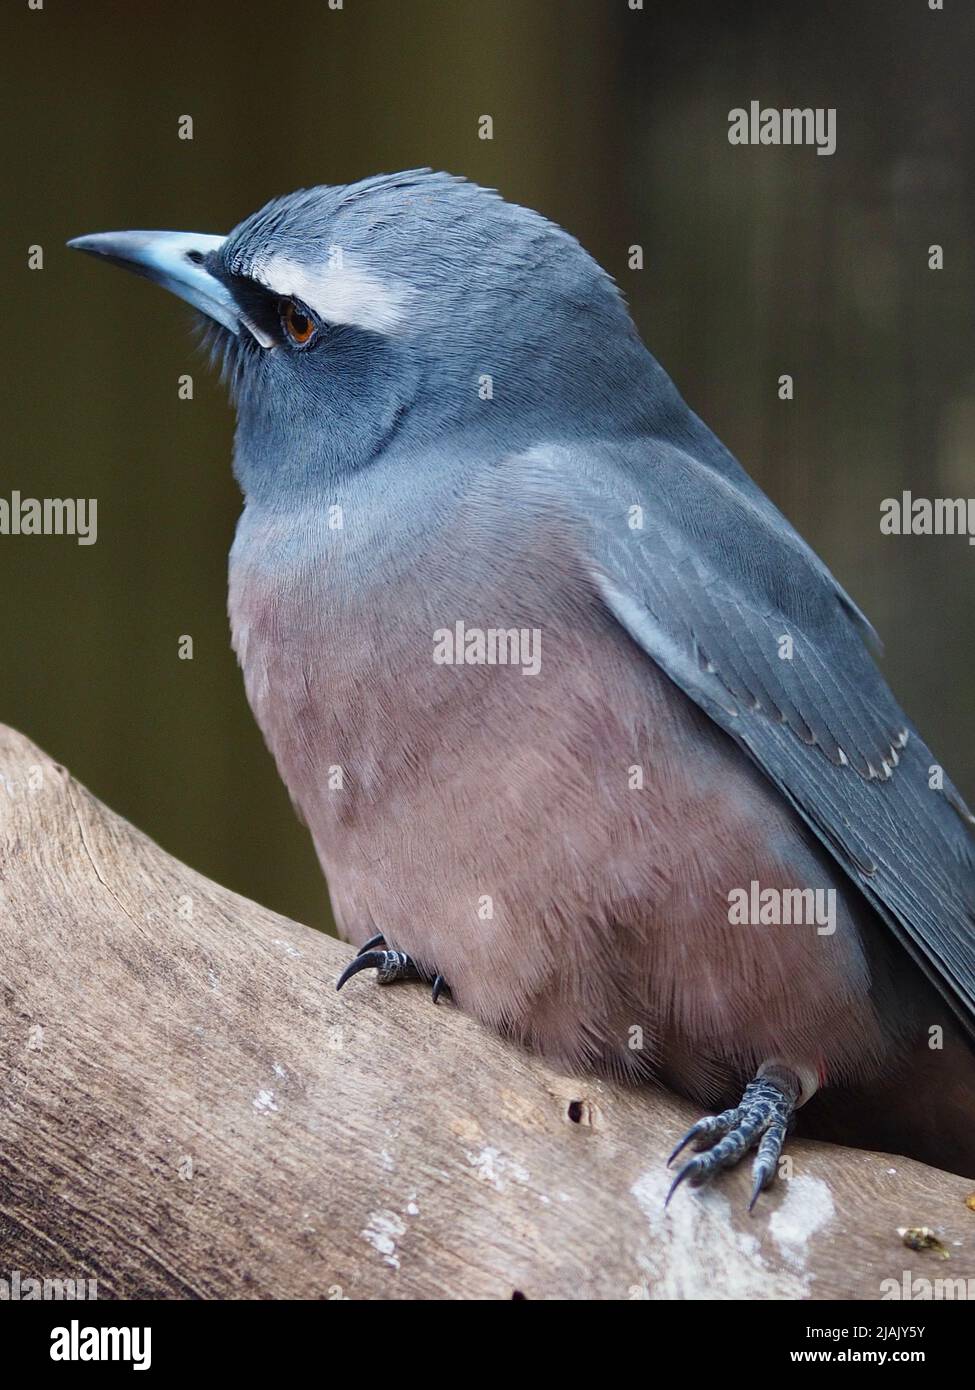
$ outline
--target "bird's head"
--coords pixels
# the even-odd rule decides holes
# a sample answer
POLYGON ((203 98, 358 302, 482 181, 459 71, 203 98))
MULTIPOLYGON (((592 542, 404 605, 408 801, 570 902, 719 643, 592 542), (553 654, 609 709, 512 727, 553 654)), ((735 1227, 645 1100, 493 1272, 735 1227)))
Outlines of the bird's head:
POLYGON ((420 170, 333 187, 317 187, 275 199, 224 236, 152 231, 104 233, 76 238, 69 246, 115 262, 171 290, 206 315, 223 358, 239 414, 235 468, 248 496, 321 488, 388 449, 434 447, 447 452, 462 434, 466 446, 516 448, 593 429, 612 430, 614 412, 631 415, 651 364, 613 282, 571 236, 546 219, 460 178, 420 170))

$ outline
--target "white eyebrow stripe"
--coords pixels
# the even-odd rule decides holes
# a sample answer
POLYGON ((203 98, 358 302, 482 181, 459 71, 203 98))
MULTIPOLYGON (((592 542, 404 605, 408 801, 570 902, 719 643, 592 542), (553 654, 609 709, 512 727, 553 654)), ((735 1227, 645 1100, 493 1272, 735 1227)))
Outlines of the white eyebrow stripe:
POLYGON ((405 323, 407 310, 414 293, 413 289, 399 281, 383 279, 362 267, 351 262, 348 253, 343 254, 341 265, 328 263, 316 270, 278 252, 252 272, 257 280, 278 296, 299 298, 324 322, 351 325, 382 334, 392 334, 405 323))

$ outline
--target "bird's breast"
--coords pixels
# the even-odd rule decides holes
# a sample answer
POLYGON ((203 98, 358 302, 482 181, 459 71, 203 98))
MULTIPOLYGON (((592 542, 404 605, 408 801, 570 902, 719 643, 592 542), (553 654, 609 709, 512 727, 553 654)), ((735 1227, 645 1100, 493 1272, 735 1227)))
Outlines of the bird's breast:
POLYGON ((250 704, 292 797, 300 808, 326 864, 375 861, 394 840, 403 853, 437 835, 465 834, 471 846, 500 837, 516 806, 542 817, 547 799, 582 795, 576 784, 592 777, 625 780, 625 763, 594 772, 593 759, 614 706, 626 710, 627 742, 635 747, 643 736, 629 702, 612 696, 621 679, 634 685, 625 639, 605 620, 558 539, 493 533, 471 515, 391 554, 383 549, 384 533, 328 532, 320 511, 314 517, 248 518, 245 513, 231 557, 229 607, 233 638, 250 704))
POLYGON ((268 526, 241 531, 232 557, 229 613, 249 699, 285 782, 312 832, 343 933, 358 943, 376 931, 448 980, 459 1004, 566 1060, 605 1052, 626 1060, 628 1028, 635 1021, 673 1057, 719 1041, 724 1050, 773 1054, 783 1037, 811 1056, 828 1011, 847 1010, 853 1031, 836 1029, 835 1064, 843 1067, 868 1031, 859 1001, 868 979, 839 878, 787 805, 731 741, 669 681, 602 609, 559 536, 493 529, 473 515, 460 527, 428 537, 394 570, 376 547, 367 554, 268 526), (729 892, 754 881, 765 885, 824 884, 840 893, 840 924, 835 934, 729 929, 729 892), (789 1012, 799 980, 806 994, 801 1017, 789 1012))

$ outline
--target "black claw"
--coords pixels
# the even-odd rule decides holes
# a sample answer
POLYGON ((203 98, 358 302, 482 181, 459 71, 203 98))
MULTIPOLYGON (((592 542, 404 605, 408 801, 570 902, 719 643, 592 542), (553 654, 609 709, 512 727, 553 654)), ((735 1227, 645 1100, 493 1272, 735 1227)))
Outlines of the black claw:
MULTIPOLYGON (((362 970, 373 968, 377 970, 378 982, 383 985, 399 980, 429 980, 429 976, 419 969, 411 957, 405 953, 387 948, 384 935, 378 932, 360 947, 355 957, 343 971, 336 984, 336 990, 340 990, 349 979, 362 970)), ((432 997, 434 1005, 448 986, 442 974, 438 973, 432 978, 432 997)))
POLYGON ((728 1133, 740 1120, 740 1111, 737 1107, 716 1115, 706 1116, 696 1122, 685 1134, 671 1153, 667 1161, 668 1167, 682 1150, 689 1144, 703 1138, 708 1139, 712 1138, 719 1139, 728 1133))
POLYGON ((671 1165, 676 1157, 690 1144, 703 1135, 712 1133, 719 1117, 713 1116, 708 1116, 702 1118, 689 1128, 670 1154, 667 1160, 667 1167, 671 1165))
POLYGON ((380 932, 369 938, 357 951, 357 955, 360 956, 373 949, 381 945, 385 945, 385 936, 380 932))
POLYGON ((382 950, 370 950, 356 956, 345 969, 337 982, 336 989, 340 989, 352 976, 366 969, 373 968, 377 970, 378 982, 383 985, 388 984, 400 979, 413 979, 420 978, 418 970, 409 956, 402 952, 386 949, 382 950))
POLYGON ((678 1187, 688 1178, 692 1178, 692 1185, 698 1185, 693 1182, 693 1177, 701 1168, 700 1158, 696 1156, 688 1160, 679 1170, 669 1190, 664 1204, 665 1209, 678 1187))
POLYGON ((378 963, 374 957, 378 956, 379 952, 371 952, 367 954, 359 954, 345 967, 336 984, 336 991, 341 990, 345 983, 356 974, 363 970, 371 968, 378 963))
POLYGON ((671 1152, 666 1162, 666 1166, 669 1168, 675 1159, 687 1146, 695 1136, 696 1124, 689 1129, 671 1152))

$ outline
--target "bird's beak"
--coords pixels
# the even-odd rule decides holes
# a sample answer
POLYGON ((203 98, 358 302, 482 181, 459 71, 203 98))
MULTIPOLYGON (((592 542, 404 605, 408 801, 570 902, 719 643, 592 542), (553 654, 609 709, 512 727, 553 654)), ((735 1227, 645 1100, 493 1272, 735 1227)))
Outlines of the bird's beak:
POLYGON ((68 247, 102 258, 149 279, 171 291, 238 336, 244 325, 264 347, 270 347, 273 341, 246 317, 225 284, 208 270, 209 259, 223 244, 225 237, 215 235, 149 230, 136 230, 93 234, 76 238, 67 243, 68 247))

